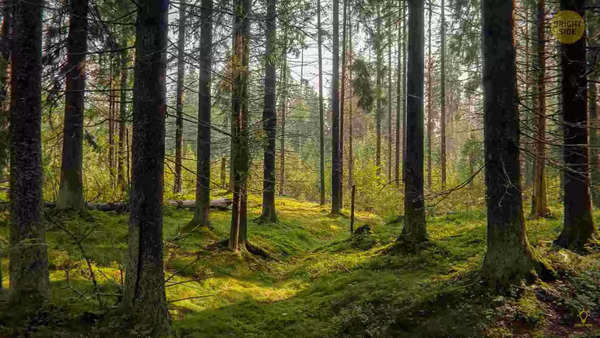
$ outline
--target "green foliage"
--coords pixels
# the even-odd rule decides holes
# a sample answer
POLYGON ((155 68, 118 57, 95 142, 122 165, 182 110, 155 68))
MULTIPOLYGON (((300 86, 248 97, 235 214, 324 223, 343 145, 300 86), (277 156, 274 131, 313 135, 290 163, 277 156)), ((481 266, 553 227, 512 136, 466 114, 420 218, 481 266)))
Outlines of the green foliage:
POLYGON ((358 99, 358 107, 362 109, 366 113, 371 113, 375 99, 376 92, 373 86, 371 78, 372 70, 372 66, 362 59, 357 57, 352 64, 352 71, 354 74, 352 83, 354 92, 358 99))

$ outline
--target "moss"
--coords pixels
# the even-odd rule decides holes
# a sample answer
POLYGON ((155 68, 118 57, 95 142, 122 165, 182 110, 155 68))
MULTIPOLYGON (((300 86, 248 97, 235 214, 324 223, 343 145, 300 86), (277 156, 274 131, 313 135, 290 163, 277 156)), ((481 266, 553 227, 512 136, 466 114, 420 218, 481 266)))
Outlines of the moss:
MULTIPOLYGON (((237 253, 210 245, 226 238, 229 232, 230 212, 211 211, 212 231, 200 231, 183 235, 178 230, 192 218, 193 211, 164 207, 165 271, 167 296, 175 334, 186 337, 227 336, 233 337, 292 336, 316 337, 359 336, 499 336, 529 333, 543 336, 555 325, 570 327, 575 323, 578 308, 586 307, 599 312, 599 253, 584 256, 554 247, 550 244, 560 230, 560 221, 542 219, 528 222, 527 231, 533 247, 553 266, 557 267, 561 280, 557 282, 539 282, 498 300, 482 286, 479 271, 486 248, 485 214, 481 211, 463 212, 428 218, 430 244, 418 252, 387 255, 383 252, 395 241, 402 228, 402 223, 387 224, 377 215, 358 212, 357 224, 370 224, 372 230, 367 245, 350 237, 348 218, 329 218, 327 209, 314 204, 280 197, 277 202, 278 224, 249 224, 249 240, 273 255, 278 260, 268 260, 246 252, 237 253), (548 314, 565 313, 563 325, 557 318, 553 324, 548 314)), ((42 323, 36 332, 57 332, 64 335, 102 336, 121 329, 121 315, 112 315, 108 309, 120 301, 123 267, 127 238, 128 214, 92 211, 87 215, 67 213, 54 216, 82 242, 85 254, 65 232, 49 223, 50 229, 47 234, 50 260, 51 302, 63 314, 42 323), (94 293, 86 258, 90 260, 101 294, 102 306, 94 293)), ((249 221, 260 216, 260 197, 251 195, 249 199, 249 221)), ((4 216, 0 215, 0 242, 8 237, 4 216)), ((0 254, 5 287, 8 279, 7 258, 0 254)), ((9 331, 0 320, 0 335, 9 331)))

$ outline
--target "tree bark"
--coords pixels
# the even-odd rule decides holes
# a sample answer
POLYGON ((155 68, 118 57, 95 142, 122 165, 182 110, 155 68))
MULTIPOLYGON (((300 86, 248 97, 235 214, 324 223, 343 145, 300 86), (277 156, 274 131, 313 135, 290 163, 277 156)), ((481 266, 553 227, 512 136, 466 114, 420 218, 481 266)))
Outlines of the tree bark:
POLYGON ((201 4, 201 25, 200 58, 198 110, 197 141, 197 163, 196 186, 196 206, 194 216, 190 224, 194 226, 208 226, 209 224, 211 160, 211 109, 212 105, 211 100, 212 44, 212 30, 213 4, 212 0, 203 0, 201 4))
POLYGON ((424 57, 424 2, 419 0, 409 0, 409 34, 407 80, 407 118, 406 131, 405 186, 404 207, 405 221, 401 237, 411 242, 422 242, 427 240, 427 236, 423 187, 423 132, 424 57))
POLYGON ((402 9, 399 11, 398 28, 397 55, 397 91, 396 114, 396 121, 395 142, 396 146, 395 151, 395 183, 398 188, 400 184, 400 172, 401 150, 402 146, 401 141, 401 129, 403 125, 403 112, 403 95, 404 83, 402 82, 404 70, 401 68, 402 62, 402 48, 404 35, 404 16, 405 4, 403 0, 399 0, 398 6, 402 9))
POLYGON ((407 106, 408 102, 407 97, 407 55, 408 37, 406 33, 407 32, 408 20, 407 21, 408 13, 407 0, 402 0, 403 4, 402 8, 403 16, 402 23, 403 21, 402 30, 403 41, 402 52, 402 77, 403 94, 402 99, 403 101, 402 118, 402 182, 405 182, 406 172, 406 159, 407 155, 406 151, 407 147, 406 133, 407 123, 407 106))
POLYGON ((383 112, 382 92, 383 84, 383 55, 381 25, 382 18, 380 5, 378 2, 376 5, 377 14, 376 21, 376 29, 374 45, 375 45, 376 61, 376 112, 375 117, 376 121, 376 158, 377 176, 381 176, 381 147, 382 139, 381 135, 383 112))
POLYGON ((331 96, 332 118, 332 126, 331 130, 332 136, 332 177, 331 182, 332 203, 331 214, 339 214, 342 208, 341 191, 341 174, 342 166, 340 162, 341 158, 340 139, 340 114, 339 87, 339 1, 333 1, 333 45, 332 51, 333 55, 332 66, 332 89, 331 96))
MULTIPOLYGON (((388 113, 388 123, 387 138, 388 144, 387 155, 387 178, 388 182, 392 182, 392 169, 393 165, 392 150, 392 127, 393 123, 392 114, 392 65, 391 61, 392 59, 392 26, 391 15, 387 15, 388 37, 388 52, 387 83, 388 91, 387 95, 388 113)), ((391 1, 387 1, 387 5, 391 7, 391 1)), ((388 12, 392 12, 389 9, 388 12)))
POLYGON ((83 192, 82 166, 83 158, 83 128, 84 96, 86 76, 85 69, 87 46, 87 22, 88 0, 69 0, 69 32, 67 42, 67 60, 65 108, 60 188, 57 200, 57 208, 80 210, 85 207, 83 192))
MULTIPOLYGON (((348 165, 348 186, 352 188, 354 184, 353 175, 353 157, 354 159, 353 150, 353 102, 354 94, 352 85, 350 85, 350 100, 349 104, 348 125, 348 165)), ((352 68, 354 57, 353 53, 352 38, 349 38, 349 53, 351 58, 349 67, 350 71, 352 68)), ((352 13, 349 13, 348 17, 349 33, 352 37, 352 13)), ((349 73, 349 83, 352 84, 352 70, 349 73)))
POLYGON ((537 6, 536 19, 537 41, 536 70, 536 128, 535 151, 534 174, 534 183, 531 210, 531 216, 535 218, 548 216, 550 212, 547 205, 545 170, 546 153, 545 146, 546 113, 545 86, 545 44, 545 0, 537 0, 537 6))
MULTIPOLYGON (((598 128, 600 128, 598 113, 598 88, 597 83, 600 77, 600 66, 596 63, 600 55, 594 58, 593 53, 588 53, 589 64, 596 65, 588 76, 592 80, 588 82, 588 104, 590 120, 590 161, 591 183, 591 191, 592 203, 596 208, 600 208, 600 138, 598 134, 598 128)), ((598 44, 600 39, 591 39, 592 32, 597 30, 600 25, 600 19, 594 17, 595 14, 588 12, 587 28, 590 39, 590 44, 598 44)))
POLYGON ((319 116, 320 132, 319 136, 320 158, 319 162, 320 168, 320 205, 325 205, 325 160, 324 151, 325 153, 324 144, 324 118, 323 95, 323 87, 322 52, 322 37, 321 14, 321 1, 317 0, 317 27, 318 31, 317 35, 318 41, 318 48, 319 86, 319 116))
POLYGON ((432 150, 432 131, 433 127, 432 110, 432 68, 433 62, 431 54, 431 29, 432 9, 432 5, 430 0, 428 7, 428 46, 427 69, 427 185, 428 189, 432 190, 432 168, 431 164, 432 150))
POLYGON ((10 112, 10 188, 9 192, 10 204, 10 244, 9 257, 10 285, 9 304, 38 307, 49 298, 48 260, 45 239, 45 228, 41 219, 42 191, 41 126, 41 89, 42 11, 43 1, 23 1, 13 0, 10 5, 12 6, 11 27, 11 89, 10 112))
POLYGON ((521 185, 519 158, 519 122, 517 104, 517 91, 515 57, 515 48, 513 42, 513 12, 514 2, 503 0, 483 0, 482 5, 482 33, 484 112, 484 140, 486 164, 485 171, 487 214, 487 250, 482 269, 483 274, 492 287, 503 288, 524 277, 529 277, 532 270, 538 269, 541 265, 531 250, 526 235, 522 208, 521 185))
POLYGON ((443 192, 446 188, 447 173, 446 172, 447 153, 446 146, 446 80, 445 57, 446 32, 445 11, 445 1, 441 0, 441 30, 440 59, 441 76, 440 81, 440 119, 441 133, 440 137, 441 151, 440 155, 441 169, 441 189, 443 192))
POLYGON ((152 328, 152 336, 165 336, 169 334, 169 323, 164 282, 162 230, 163 226, 162 214, 165 132, 166 100, 166 55, 169 0, 139 2, 137 11, 134 89, 133 94, 133 131, 132 150, 133 148, 131 207, 129 225, 128 261, 123 302, 125 309, 134 316, 136 321, 145 327, 152 328))
POLYGON ((284 37, 283 52, 283 61, 281 75, 282 79, 281 84, 281 126, 280 149, 280 173, 279 196, 284 195, 285 191, 285 146, 286 130, 285 132, 286 124, 287 107, 288 79, 287 54, 287 36, 284 37))
POLYGON ((277 222, 277 218, 275 206, 275 164, 276 142, 276 70, 275 65, 276 23, 277 11, 276 13, 277 0, 268 0, 267 4, 266 41, 265 78, 265 89, 263 119, 263 127, 266 137, 264 153, 263 174, 263 196, 261 220, 267 223, 273 223, 277 222))
POLYGON ((177 194, 182 192, 182 164, 183 142, 183 105, 184 91, 185 61, 185 42, 185 36, 186 14, 185 4, 183 1, 179 3, 178 44, 178 54, 176 94, 176 119, 175 142, 175 158, 174 183, 173 192, 177 194))
POLYGON ((0 179, 2 179, 4 175, 4 169, 8 166, 9 158, 9 130, 9 109, 7 104, 8 92, 9 55, 10 45, 9 33, 10 19, 10 7, 5 5, 2 9, 2 23, 0 27, 0 179))
POLYGON ((232 135, 233 165, 233 183, 234 181, 232 216, 229 246, 234 251, 245 248, 247 239, 247 180, 249 163, 248 144, 248 131, 247 127, 248 115, 248 95, 247 91, 248 83, 249 41, 249 29, 250 25, 249 18, 251 5, 249 0, 234 0, 235 15, 234 22, 233 44, 234 54, 233 59, 232 122, 234 131, 232 135))
POLYGON ((117 163, 117 182, 122 191, 126 191, 128 188, 128 183, 126 178, 128 174, 125 165, 127 153, 126 145, 127 119, 127 88, 128 76, 129 54, 127 49, 122 49, 120 57, 121 61, 121 65, 120 72, 121 70, 120 87, 120 103, 119 126, 118 154, 117 163))
MULTIPOLYGON (((586 63, 586 40, 585 36, 573 44, 561 44, 562 94, 562 109, 564 121, 564 148, 563 152, 565 169, 564 186, 564 206, 563 229, 555 243, 562 247, 581 251, 587 243, 594 236, 595 230, 591 212, 588 139, 587 124, 587 94, 586 63)), ((583 17, 584 13, 584 0, 560 0, 561 10, 573 10, 583 17)))

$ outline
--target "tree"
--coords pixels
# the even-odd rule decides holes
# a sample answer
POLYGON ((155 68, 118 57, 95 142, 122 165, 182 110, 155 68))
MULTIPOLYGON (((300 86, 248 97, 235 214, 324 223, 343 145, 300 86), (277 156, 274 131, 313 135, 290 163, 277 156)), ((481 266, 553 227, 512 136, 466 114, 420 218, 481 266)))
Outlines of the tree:
POLYGON ((333 3, 333 44, 332 51, 333 55, 332 66, 332 89, 331 93, 332 123, 331 131, 332 135, 332 177, 331 182, 332 203, 331 214, 339 214, 342 207, 341 192, 342 172, 340 140, 340 118, 339 77, 339 54, 340 50, 339 41, 339 2, 336 0, 333 3))
POLYGON ((381 175, 381 146, 382 141, 381 133, 383 113, 383 71, 383 53, 384 49, 382 47, 383 38, 381 30, 382 22, 383 18, 381 12, 380 3, 378 0, 375 5, 377 14, 376 21, 376 30, 374 38, 374 46, 376 57, 376 112, 375 116, 376 122, 376 158, 377 176, 381 175))
MULTIPOLYGON (((212 105, 211 101, 212 43, 213 45, 212 30, 213 4, 212 0, 203 0, 201 4, 201 26, 199 87, 198 88, 199 97, 198 106, 197 145, 197 164, 196 187, 196 206, 194 216, 189 226, 209 226, 209 220, 210 198, 211 144, 211 109, 212 105)), ((226 171, 222 169, 223 174, 226 171)))
POLYGON ((447 155, 446 150, 446 83, 445 54, 446 36, 445 0, 441 0, 441 29, 440 33, 441 37, 440 52, 440 67, 441 71, 440 86, 440 117, 441 133, 440 137, 441 151, 440 155, 441 167, 441 187, 442 191, 446 189, 446 159, 447 155))
POLYGON ((162 214, 166 103, 166 53, 168 26, 168 1, 145 1, 138 3, 136 28, 134 86, 133 92, 132 179, 132 188, 130 202, 128 257, 123 303, 126 310, 133 315, 140 324, 152 328, 152 336, 168 335, 169 323, 164 282, 162 229, 164 224, 162 214))
POLYGON ((546 101, 545 78, 546 70, 545 61, 546 57, 545 52, 545 0, 537 0, 536 22, 537 40, 537 51, 535 59, 536 65, 536 113, 535 117, 536 123, 535 151, 533 193, 532 197, 531 214, 532 217, 546 217, 550 214, 547 204, 545 170, 545 163, 546 159, 545 150, 546 144, 545 140, 546 110, 546 101))
POLYGON ((184 88, 185 64, 185 39, 186 11, 185 2, 181 1, 179 4, 178 42, 177 71, 176 98, 176 119, 175 142, 175 163, 174 182, 173 193, 182 193, 182 179, 181 175, 182 167, 183 137, 183 110, 184 88))
POLYGON ((286 173, 285 168, 285 156, 286 120, 288 101, 288 67, 287 63, 288 43, 287 33, 284 31, 283 46, 283 53, 282 58, 283 60, 281 72, 281 101, 280 105, 281 109, 281 123, 280 152, 280 174, 279 195, 284 195, 285 189, 285 177, 286 173))
POLYGON ((275 206, 275 169, 276 135, 276 71, 275 67, 276 19, 276 4, 277 0, 267 0, 266 35, 265 77, 264 84, 265 88, 263 118, 263 127, 266 137, 264 153, 263 174, 263 199, 261 219, 263 222, 272 223, 276 222, 277 218, 275 206))
POLYGON ((248 93, 249 29, 250 25, 248 17, 251 9, 250 0, 234 0, 234 10, 235 8, 233 39, 233 50, 234 50, 232 72, 232 122, 233 128, 232 139, 233 185, 234 183, 231 227, 229 243, 229 248, 235 251, 245 247, 247 239, 247 181, 249 165, 248 134, 248 93))
POLYGON ((322 52, 322 37, 321 14, 321 0, 317 0, 317 22, 318 56, 318 65, 319 69, 318 73, 319 79, 319 123, 320 133, 319 131, 320 163, 320 205, 325 205, 325 178, 324 143, 324 118, 323 95, 323 87, 322 52))
POLYGON ((9 110, 7 106, 8 90, 9 59, 10 41, 8 37, 10 22, 9 24, 10 6, 3 6, 2 11, 2 23, 0 27, 0 178, 1 180, 4 174, 4 170, 7 166, 9 161, 9 147, 8 130, 9 110))
POLYGON ((484 260, 482 270, 484 276, 492 286, 502 288, 517 280, 529 276, 532 270, 539 270, 542 266, 530 247, 526 236, 522 206, 520 169, 519 162, 519 122, 517 106, 516 70, 515 61, 515 48, 513 42, 513 2, 502 0, 483 0, 482 5, 482 40, 484 107, 484 143, 486 163, 485 172, 487 215, 487 250, 484 260))
MULTIPOLYGON (((564 206, 563 229, 555 243, 562 247, 577 250, 581 250, 593 238, 595 231, 591 210, 589 167, 588 133, 587 126, 587 88, 586 67, 586 53, 585 36, 573 44, 561 44, 561 59, 562 81, 561 85, 562 109, 564 124, 564 143, 563 154, 565 170, 564 175, 564 206)), ((560 5, 561 10, 570 10, 584 16, 584 2, 580 0, 561 0, 560 5)))
POLYGON ((401 237, 411 242, 422 242, 427 240, 424 197, 423 156, 424 128, 423 124, 424 68, 424 6, 423 1, 415 0, 409 0, 409 16, 408 23, 409 31, 407 75, 407 109, 405 155, 405 187, 404 206, 405 222, 401 237))
POLYGON ((430 1, 428 5, 428 45, 427 68, 427 185, 428 189, 432 189, 432 168, 431 164, 432 152, 432 131, 433 127, 432 108, 432 70, 433 62, 431 54, 431 30, 432 8, 432 1, 430 1))
POLYGON ((59 192, 56 205, 60 209, 72 209, 79 210, 85 207, 83 192, 82 166, 83 158, 83 126, 84 100, 86 76, 85 70, 87 46, 87 22, 88 0, 69 0, 69 32, 67 40, 67 60, 65 106, 61 175, 59 192))
POLYGON ((41 121, 41 86, 42 14, 43 0, 25 1, 11 0, 12 10, 10 36, 11 89, 10 104, 10 193, 10 246, 9 255, 10 287, 9 302, 13 304, 26 304, 34 307, 46 301, 49 296, 48 258, 45 242, 45 227, 41 220, 42 192, 41 121))

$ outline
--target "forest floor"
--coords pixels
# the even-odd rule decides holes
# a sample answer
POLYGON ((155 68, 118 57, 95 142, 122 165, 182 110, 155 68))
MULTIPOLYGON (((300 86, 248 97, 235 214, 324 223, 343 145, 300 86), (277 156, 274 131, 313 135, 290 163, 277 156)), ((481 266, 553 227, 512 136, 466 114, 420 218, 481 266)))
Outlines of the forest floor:
MULTIPOLYGON (((554 336, 594 337, 600 335, 600 252, 581 256, 552 246, 551 241, 558 235, 561 225, 559 208, 552 210, 558 218, 526 222, 530 243, 556 268, 560 278, 553 282, 515 286, 508 294, 500 296, 489 293, 478 274, 486 246, 485 214, 480 211, 460 212, 429 217, 427 223, 432 244, 414 254, 389 254, 387 250, 401 231, 402 223, 389 223, 376 215, 362 212, 357 213, 357 226, 369 224, 373 233, 350 238, 348 216, 330 217, 327 209, 316 204, 279 197, 277 204, 280 222, 276 224, 249 224, 249 241, 271 254, 270 259, 244 252, 237 254, 213 244, 228 237, 230 211, 211 211, 212 231, 199 231, 183 237, 178 232, 192 217, 191 211, 169 207, 164 208, 164 226, 167 297, 176 337, 405 337, 554 336)), ((32 316, 17 319, 11 311, 1 311, 5 304, 0 300, 0 337, 19 335, 64 337, 81 336, 143 336, 144 328, 126 327, 112 313, 119 300, 124 273, 122 264, 126 249, 128 214, 93 211, 80 215, 58 213, 46 209, 49 230, 47 236, 50 261, 51 305, 32 316), (98 284, 94 288, 89 265, 98 284)), ((0 213, 0 248, 6 248, 8 238, 7 215, 0 213)), ((252 195, 249 200, 249 220, 259 216, 261 198, 252 195)), ((8 287, 8 261, 4 249, 1 258, 4 288, 8 287)), ((600 212, 594 219, 600 225, 600 212)))

